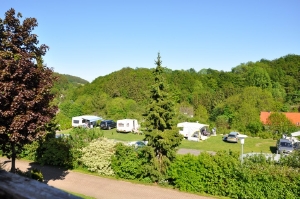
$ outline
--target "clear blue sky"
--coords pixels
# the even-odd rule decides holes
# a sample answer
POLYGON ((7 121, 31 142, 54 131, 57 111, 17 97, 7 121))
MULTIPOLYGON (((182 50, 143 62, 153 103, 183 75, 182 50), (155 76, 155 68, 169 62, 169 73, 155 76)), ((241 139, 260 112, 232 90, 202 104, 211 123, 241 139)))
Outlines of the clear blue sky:
POLYGON ((91 82, 97 77, 106 75, 126 67, 155 68, 154 61, 160 51, 164 66, 174 70, 185 70, 193 68, 198 71, 204 68, 210 68, 218 70, 228 71, 240 64, 250 61, 258 61, 262 58, 272 60, 290 54, 300 55, 300 28, 299 24, 300 16, 300 0, 294 0, 207 0, 72 0, 43 0, 6 0, 1 2, 0 11, 0 18, 4 19, 4 14, 8 9, 13 8, 18 12, 22 12, 23 18, 30 17, 37 18, 39 25, 34 31, 39 37, 40 43, 51 47, 44 59, 48 67, 52 67, 55 72, 78 76, 91 82))

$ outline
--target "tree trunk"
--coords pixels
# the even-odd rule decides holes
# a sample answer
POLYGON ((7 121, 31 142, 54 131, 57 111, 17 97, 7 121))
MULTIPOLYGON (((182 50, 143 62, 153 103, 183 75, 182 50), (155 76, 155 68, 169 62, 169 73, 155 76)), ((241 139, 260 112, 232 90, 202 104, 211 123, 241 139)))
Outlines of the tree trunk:
POLYGON ((15 145, 16 144, 12 143, 11 144, 12 149, 11 147, 12 151, 11 149, 12 153, 11 159, 12 158, 11 164, 11 168, 10 172, 13 173, 15 173, 15 162, 16 156, 15 145))

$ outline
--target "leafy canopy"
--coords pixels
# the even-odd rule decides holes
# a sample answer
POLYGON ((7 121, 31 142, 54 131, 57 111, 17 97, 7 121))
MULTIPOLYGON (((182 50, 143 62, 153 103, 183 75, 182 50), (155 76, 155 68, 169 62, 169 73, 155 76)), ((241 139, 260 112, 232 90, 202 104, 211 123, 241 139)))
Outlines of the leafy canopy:
POLYGON ((56 111, 56 107, 52 107, 50 104, 54 97, 50 92, 54 80, 53 71, 47 67, 43 65, 42 57, 49 48, 44 44, 37 46, 39 42, 36 34, 31 33, 38 24, 36 18, 26 18, 21 23, 20 18, 23 16, 19 13, 15 17, 15 9, 10 9, 5 14, 4 20, 0 19, 0 89, 1 93, 0 98, 0 146, 3 154, 12 159, 12 167, 11 171, 14 172, 15 162, 16 155, 21 151, 24 145, 38 139, 44 135, 46 130, 46 125, 54 116, 56 111))

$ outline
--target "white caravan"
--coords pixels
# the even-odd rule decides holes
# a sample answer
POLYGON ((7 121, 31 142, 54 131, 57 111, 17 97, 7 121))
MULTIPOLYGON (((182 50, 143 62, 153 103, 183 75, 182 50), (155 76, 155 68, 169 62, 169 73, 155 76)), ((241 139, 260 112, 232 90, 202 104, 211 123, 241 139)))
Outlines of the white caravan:
POLYGON ((185 139, 189 140, 194 141, 204 140, 208 138, 209 132, 208 134, 209 126, 209 125, 196 122, 185 122, 181 123, 178 123, 177 126, 180 130, 179 133, 183 135, 185 139))
POLYGON ((117 120, 117 126, 116 128, 117 132, 124 132, 128 133, 129 132, 138 133, 139 131, 139 127, 140 127, 137 120, 135 119, 123 119, 121 120, 117 120))
POLYGON ((80 116, 72 117, 72 127, 85 127, 92 128, 96 126, 97 121, 102 120, 102 118, 97 116, 91 115, 82 115, 84 116, 80 116))

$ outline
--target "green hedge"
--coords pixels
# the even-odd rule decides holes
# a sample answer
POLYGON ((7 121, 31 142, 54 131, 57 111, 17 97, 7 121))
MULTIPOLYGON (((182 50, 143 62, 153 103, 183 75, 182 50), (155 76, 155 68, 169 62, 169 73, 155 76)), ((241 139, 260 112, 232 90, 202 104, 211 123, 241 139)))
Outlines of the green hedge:
POLYGON ((168 171, 169 181, 172 185, 182 191, 198 193, 205 193, 218 196, 226 196, 232 198, 280 198, 285 199, 300 198, 300 178, 299 169, 280 165, 266 160, 249 159, 245 159, 242 166, 239 160, 238 155, 230 152, 220 152, 216 155, 212 155, 205 153, 200 154, 199 156, 187 155, 179 155, 170 167, 168 171))
POLYGON ((24 158, 38 162, 40 164, 45 165, 62 166, 66 168, 75 168, 81 165, 80 159, 82 155, 81 149, 89 145, 91 141, 103 136, 103 132, 98 129, 75 128, 70 131, 70 136, 61 137, 59 138, 55 138, 55 135, 51 136, 48 136, 43 140, 36 141, 30 144, 25 145, 24 149, 20 155, 21 158, 24 158))

